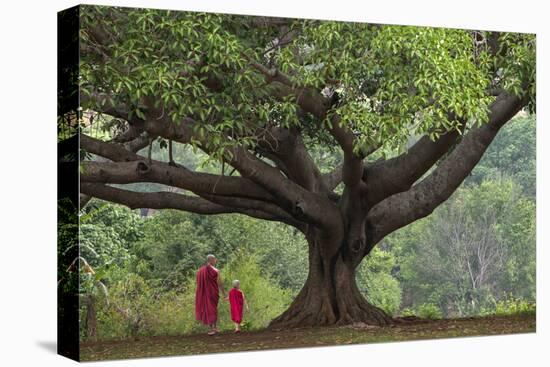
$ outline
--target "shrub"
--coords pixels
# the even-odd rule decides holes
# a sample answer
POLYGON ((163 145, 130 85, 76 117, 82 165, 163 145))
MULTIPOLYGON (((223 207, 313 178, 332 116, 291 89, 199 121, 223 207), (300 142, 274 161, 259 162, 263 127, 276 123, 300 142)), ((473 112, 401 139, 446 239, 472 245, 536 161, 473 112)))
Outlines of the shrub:
POLYGON ((501 316, 508 315, 534 314, 536 313, 536 303, 527 301, 522 299, 513 298, 509 298, 497 302, 495 308, 494 314, 501 316))
POLYGON ((382 309, 389 314, 392 315, 396 313, 401 303, 402 291, 399 282, 391 273, 395 263, 395 258, 390 252, 375 248, 366 260, 359 266, 356 278, 359 287, 369 302, 382 309))
POLYGON ((418 311, 417 312, 419 317, 423 318, 432 319, 438 319, 442 318, 442 313, 439 307, 436 305, 432 303, 423 303, 418 307, 418 311))
POLYGON ((401 316, 404 317, 416 316, 416 315, 413 309, 407 308, 406 308, 401 311, 401 316))
MULTIPOLYGON (((222 279, 224 279, 225 289, 230 290, 232 280, 237 279, 240 281, 241 289, 245 295, 246 300, 250 308, 250 313, 244 312, 243 319, 246 324, 246 328, 251 330, 263 328, 267 326, 271 320, 283 312, 289 305, 291 301, 290 291, 280 287, 275 280, 271 279, 264 275, 262 275, 257 256, 243 251, 237 251, 235 255, 231 258, 228 265, 222 269, 222 279)), ((220 301, 219 310, 221 328, 232 328, 232 323, 230 317, 229 303, 225 301, 220 301)))

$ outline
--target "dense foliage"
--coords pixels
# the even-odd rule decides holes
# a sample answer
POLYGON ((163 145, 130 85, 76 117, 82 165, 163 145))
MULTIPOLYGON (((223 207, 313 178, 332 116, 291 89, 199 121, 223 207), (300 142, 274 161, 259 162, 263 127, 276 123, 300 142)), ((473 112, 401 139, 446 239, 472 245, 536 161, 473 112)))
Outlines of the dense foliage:
POLYGON ((522 97, 528 93, 530 110, 534 108, 534 82, 525 91, 525 83, 534 78, 535 69, 534 36, 530 34, 503 33, 497 46, 491 32, 452 29, 292 19, 277 19, 161 10, 84 6, 81 15, 83 55, 81 63, 81 89, 86 102, 83 108, 99 111, 124 105, 130 108, 128 119, 143 118, 154 109, 161 111, 158 118, 169 117, 175 124, 191 116, 197 123, 194 128, 199 137, 208 136, 207 148, 214 157, 223 155, 225 147, 239 143, 251 147, 257 144, 265 130, 275 126, 287 127, 300 126, 305 136, 326 142, 332 139, 326 130, 318 128, 314 110, 304 114, 297 113, 302 95, 314 90, 330 95, 337 91, 338 100, 323 119, 330 126, 336 114, 339 118, 339 124, 352 130, 356 136, 355 147, 358 151, 381 145, 385 148, 401 148, 411 135, 430 135, 433 139, 446 131, 459 128, 462 120, 475 124, 486 122, 489 103, 495 98, 486 91, 499 88, 522 97), (274 79, 281 83, 266 85, 265 77, 274 79))

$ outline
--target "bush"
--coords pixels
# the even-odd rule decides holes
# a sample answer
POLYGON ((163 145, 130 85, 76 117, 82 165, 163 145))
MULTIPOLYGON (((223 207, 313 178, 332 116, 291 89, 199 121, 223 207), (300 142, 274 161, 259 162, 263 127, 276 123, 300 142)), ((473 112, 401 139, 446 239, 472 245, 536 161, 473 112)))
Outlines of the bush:
POLYGON ((375 248, 370 254, 368 258, 359 266, 356 278, 359 287, 370 303, 382 309, 387 313, 391 315, 395 314, 398 310, 401 303, 402 291, 399 282, 391 273, 395 263, 395 258, 390 252, 375 248))
POLYGON ((194 307, 194 280, 189 279, 185 292, 166 291, 155 289, 136 274, 128 274, 126 279, 111 283, 109 291, 109 302, 98 304, 98 333, 99 339, 110 339, 157 335, 176 335, 192 333, 201 329, 195 320, 194 307))
MULTIPOLYGON (((271 320, 280 314, 289 306, 291 299, 290 291, 282 288, 278 286, 277 282, 261 274, 261 270, 259 265, 257 256, 243 251, 237 251, 235 255, 231 258, 229 264, 221 270, 222 277, 226 289, 229 290, 234 279, 238 279, 241 285, 241 289, 245 295, 246 300, 250 308, 250 313, 244 312, 243 319, 246 324, 246 328, 251 330, 256 329, 265 328, 271 320)), ((224 329, 233 327, 230 317, 230 312, 229 303, 225 301, 220 301, 219 307, 220 327, 224 329)))
POLYGON ((135 274, 128 274, 124 280, 111 287, 108 306, 98 316, 100 324, 99 329, 101 337, 102 324, 110 330, 111 336, 136 337, 140 335, 150 335, 153 327, 150 321, 150 315, 154 312, 156 308, 153 291, 143 278, 135 274))
POLYGON ((536 303, 527 301, 522 299, 508 298, 509 299, 499 301, 496 303, 495 310, 494 314, 501 316, 510 315, 523 315, 527 314, 531 315, 536 314, 536 303))
POLYGON ((407 317, 416 316, 416 315, 413 309, 407 308, 406 308, 401 311, 401 316, 403 317, 407 317))
POLYGON ((390 274, 377 273, 368 278, 367 277, 366 293, 366 299, 374 305, 380 308, 390 315, 395 314, 399 308, 401 301, 401 289, 397 280, 390 274))
POLYGON ((418 316, 422 318, 433 319, 441 319, 442 317, 442 313, 439 307, 436 305, 432 303, 423 303, 418 307, 418 311, 417 312, 418 316))

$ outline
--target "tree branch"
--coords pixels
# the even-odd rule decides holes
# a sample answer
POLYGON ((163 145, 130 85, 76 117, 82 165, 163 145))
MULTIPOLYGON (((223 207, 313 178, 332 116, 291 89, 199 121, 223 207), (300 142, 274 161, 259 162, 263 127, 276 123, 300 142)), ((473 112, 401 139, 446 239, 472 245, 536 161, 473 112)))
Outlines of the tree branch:
POLYGON ((296 220, 289 214, 275 204, 253 199, 234 196, 225 196, 216 194, 204 193, 200 192, 198 195, 207 200, 214 203, 229 207, 240 208, 247 210, 251 210, 264 212, 273 216, 274 220, 283 222, 293 226, 303 231, 305 223, 296 220))
POLYGON ((438 206, 450 197, 476 165, 498 132, 500 128, 525 106, 527 99, 520 99, 516 97, 502 94, 492 105, 489 122, 479 127, 471 129, 462 140, 441 164, 427 177, 407 191, 396 194, 382 201, 371 209, 367 217, 368 251, 386 235, 402 227, 428 215, 438 206))
POLYGON ((144 132, 134 139, 127 142, 123 144, 124 148, 132 152, 137 152, 142 149, 146 147, 148 145, 151 138, 148 133, 144 132))
POLYGON ((81 193, 104 200, 120 204, 127 206, 131 209, 143 208, 162 209, 176 209, 201 214, 208 214, 241 213, 253 217, 266 220, 278 221, 282 219, 260 210, 249 209, 245 209, 238 207, 229 207, 210 202, 200 197, 189 196, 168 192, 154 192, 150 193, 136 192, 96 183, 83 182, 80 186, 81 193))
MULTIPOLYGON (((278 85, 274 89, 274 94, 276 98, 282 99, 290 95, 294 95, 298 106, 305 112, 309 113, 316 117, 320 123, 324 121, 330 108, 329 101, 320 93, 312 88, 298 87, 294 85, 289 77, 275 68, 270 69, 259 63, 249 58, 245 55, 252 67, 264 75, 266 82, 278 85)), ((344 161, 342 178, 346 186, 353 187, 360 185, 363 170, 362 161, 362 157, 353 152, 355 137, 352 131, 341 125, 341 118, 335 113, 331 119, 331 123, 328 129, 329 133, 334 137, 344 152, 344 161)))
POLYGON ((132 119, 129 118, 130 110, 126 104, 114 104, 112 98, 105 93, 95 92, 86 93, 80 92, 80 104, 83 108, 87 109, 94 105, 101 106, 101 111, 99 112, 127 121, 131 125, 136 122, 136 118, 132 119))
MULTIPOLYGON (((380 161, 364 168, 363 175, 363 180, 367 182, 367 197, 368 205, 372 206, 384 199, 390 196, 407 190, 431 168, 443 155, 449 151, 459 139, 461 135, 457 130, 451 130, 440 136, 437 140, 433 141, 427 136, 423 137, 404 153, 394 158, 384 161, 380 161)), ((466 123, 462 123, 462 131, 466 123)))
POLYGON ((259 143, 260 153, 275 162, 279 167, 290 179, 309 191, 314 192, 323 192, 328 191, 321 178, 321 173, 311 157, 304 144, 299 133, 296 129, 287 129, 278 127, 274 127, 263 133, 259 143))
POLYGON ((331 172, 323 175, 323 179, 325 183, 325 184, 330 191, 333 191, 342 181, 342 171, 343 167, 341 163, 331 172))
POLYGON ((270 194, 258 187, 253 183, 244 178, 215 175, 190 171, 181 166, 175 167, 163 162, 155 161, 149 163, 145 159, 129 162, 82 162, 81 182, 124 184, 140 182, 152 182, 175 187, 191 191, 196 194, 207 198, 212 195, 233 197, 243 199, 249 199, 262 202, 267 204, 272 202, 273 198, 270 194))
POLYGON ((176 167, 164 162, 154 160, 148 165, 146 157, 128 151, 121 146, 108 143, 81 134, 80 139, 82 148, 89 152, 109 159, 119 163, 101 162, 83 162, 83 171, 81 175, 81 181, 88 182, 117 183, 124 184, 135 182, 154 182, 177 187, 197 193, 202 193, 250 198, 270 202, 274 200, 271 194, 246 178, 234 176, 223 176, 206 173, 191 171, 181 166, 176 167))
POLYGON ((228 162, 239 171, 241 175, 260 185, 270 192, 278 201, 286 211, 292 214, 297 220, 312 223, 323 228, 329 229, 338 223, 331 214, 339 213, 337 208, 326 196, 311 192, 305 189, 291 180, 284 177, 279 170, 256 158, 241 146, 231 148, 231 158, 228 162))

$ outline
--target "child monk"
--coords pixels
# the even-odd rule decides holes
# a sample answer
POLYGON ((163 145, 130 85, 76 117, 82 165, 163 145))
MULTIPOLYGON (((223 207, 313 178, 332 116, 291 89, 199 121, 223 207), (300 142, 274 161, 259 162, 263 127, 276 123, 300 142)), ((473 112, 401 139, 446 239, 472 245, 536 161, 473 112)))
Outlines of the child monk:
POLYGON ((227 299, 230 301, 231 318, 235 325, 235 333, 239 333, 241 331, 240 326, 243 316, 243 307, 244 305, 249 312, 249 308, 245 298, 244 293, 240 289, 240 284, 239 280, 235 280, 232 282, 233 288, 229 292, 227 299))

